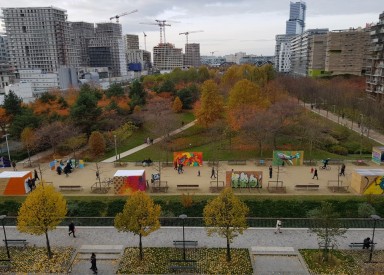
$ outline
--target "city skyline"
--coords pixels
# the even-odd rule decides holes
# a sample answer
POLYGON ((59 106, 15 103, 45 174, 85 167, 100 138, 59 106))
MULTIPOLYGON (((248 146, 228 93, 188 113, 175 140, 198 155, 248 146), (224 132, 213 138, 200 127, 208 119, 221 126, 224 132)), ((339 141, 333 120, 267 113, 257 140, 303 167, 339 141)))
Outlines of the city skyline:
MULTIPOLYGON (((275 35, 285 33, 286 22, 289 18, 289 7, 290 1, 284 0, 266 1, 245 0, 239 1, 230 0, 216 1, 187 1, 183 2, 175 0, 147 0, 138 2, 134 4, 122 1, 111 2, 102 0, 97 3, 85 0, 80 2, 76 1, 53 1, 47 2, 39 0, 33 0, 33 6, 40 7, 53 6, 67 11, 69 21, 83 21, 91 23, 110 22, 109 18, 122 13, 138 9, 138 12, 119 18, 123 28, 123 34, 139 34, 140 48, 144 49, 144 31, 146 35, 146 49, 152 52, 154 47, 159 43, 160 38, 159 27, 154 25, 139 24, 143 22, 155 23, 155 19, 176 21, 179 23, 169 23, 173 26, 166 27, 166 41, 172 43, 178 48, 185 48, 186 36, 178 33, 203 29, 204 32, 190 34, 188 38, 189 43, 200 43, 201 55, 210 55, 210 51, 219 56, 241 52, 258 55, 274 55, 275 35)), ((365 27, 365 23, 376 23, 380 14, 384 9, 378 0, 361 1, 353 0, 348 1, 344 0, 335 2, 328 0, 307 0, 306 29, 321 28, 328 28, 332 30, 365 27)), ((32 6, 28 0, 17 0, 3 7, 28 7, 32 6)))

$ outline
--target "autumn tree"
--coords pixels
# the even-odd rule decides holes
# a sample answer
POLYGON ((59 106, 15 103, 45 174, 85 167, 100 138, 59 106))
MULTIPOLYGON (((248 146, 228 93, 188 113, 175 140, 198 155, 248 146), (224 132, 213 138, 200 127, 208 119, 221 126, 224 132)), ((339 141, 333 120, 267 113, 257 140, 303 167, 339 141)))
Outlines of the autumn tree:
POLYGON ((11 120, 11 116, 6 113, 6 109, 1 107, 0 108, 0 127, 1 133, 3 136, 6 132, 6 129, 11 120))
POLYGON ((114 139, 116 136, 116 141, 119 146, 124 145, 127 141, 132 135, 133 133, 137 128, 133 123, 134 122, 129 121, 113 131, 110 131, 106 136, 106 141, 108 146, 110 146, 114 143, 114 139))
POLYGON ((31 162, 30 153, 32 151, 36 148, 36 137, 35 133, 33 129, 29 127, 26 127, 22 132, 20 138, 24 148, 27 150, 29 163, 30 168, 32 166, 31 162))
POLYGON ((207 232, 209 236, 215 233, 221 237, 226 238, 227 244, 227 262, 231 261, 230 245, 235 237, 236 237, 248 228, 246 217, 249 211, 249 210, 245 203, 239 200, 234 194, 231 188, 225 188, 216 198, 209 202, 207 204, 204 209, 204 220, 207 232))
POLYGON ((144 192, 138 191, 134 193, 128 198, 126 203, 122 212, 117 214, 115 218, 114 223, 115 228, 119 231, 127 232, 131 232, 136 235, 139 235, 139 257, 141 261, 143 259, 142 238, 147 236, 151 233, 159 229, 160 227, 159 217, 161 212, 161 207, 155 204, 153 200, 144 192))
POLYGON ((337 238, 344 235, 347 229, 343 228, 339 220, 339 214, 334 210, 333 205, 329 202, 324 201, 319 208, 314 209, 308 212, 308 217, 312 219, 312 223, 310 227, 310 231, 316 234, 318 238, 319 247, 323 247, 323 260, 328 261, 329 252, 329 248, 337 245, 337 238))
POLYGON ((98 131, 93 131, 91 134, 91 135, 88 142, 90 148, 93 154, 96 156, 104 154, 104 153, 106 149, 106 143, 103 135, 98 131))
POLYGON ((266 109, 270 104, 266 97, 262 97, 261 91, 258 85, 246 79, 238 81, 230 91, 227 105, 228 109, 228 121, 232 128, 232 129, 236 130, 240 129, 243 123, 248 120, 254 116, 256 112, 266 109))
POLYGON ((22 232, 34 235, 45 235, 46 239, 47 251, 48 257, 51 258, 52 254, 48 235, 48 231, 54 230, 63 220, 67 213, 67 208, 66 201, 61 193, 57 192, 52 185, 48 185, 40 184, 28 195, 18 212, 17 221, 17 229, 22 232))
POLYGON ((182 107, 183 105, 179 97, 176 97, 173 102, 172 106, 172 110, 176 113, 180 113, 182 111, 182 107))
POLYGON ((45 147, 50 146, 55 154, 56 153, 56 149, 59 144, 63 142, 69 137, 70 137, 73 129, 73 125, 59 121, 54 121, 54 122, 43 125, 35 131, 36 135, 36 139, 38 142, 40 147, 44 148, 45 147))
POLYGON ((197 120, 198 124, 203 125, 201 126, 207 127, 217 120, 223 117, 224 107, 224 102, 222 97, 219 93, 217 84, 212 80, 207 80, 202 84, 201 91, 201 102, 200 106, 195 109, 195 113, 197 120))
POLYGON ((76 158, 76 151, 87 144, 87 137, 85 133, 81 134, 73 133, 75 134, 71 136, 65 141, 65 145, 73 152, 73 157, 76 158))

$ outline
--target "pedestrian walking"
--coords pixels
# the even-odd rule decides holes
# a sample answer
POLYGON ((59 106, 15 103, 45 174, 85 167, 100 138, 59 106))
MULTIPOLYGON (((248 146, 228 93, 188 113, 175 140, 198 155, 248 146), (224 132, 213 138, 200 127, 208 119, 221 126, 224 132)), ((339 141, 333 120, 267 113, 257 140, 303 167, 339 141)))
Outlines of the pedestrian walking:
POLYGON ((318 171, 316 167, 314 170, 313 176, 312 180, 313 179, 316 177, 318 181, 318 171))
POLYGON ((281 220, 278 219, 276 223, 276 227, 275 234, 279 233, 277 232, 282 233, 281 229, 282 225, 282 224, 281 220))
POLYGON ((199 178, 201 174, 200 175, 200 171, 199 169, 197 175, 199 178))
POLYGON ((71 221, 71 223, 69 225, 69 231, 68 235, 71 236, 69 235, 73 234, 73 237, 76 238, 75 233, 75 225, 73 221, 71 221))
POLYGON ((269 177, 271 180, 272 177, 273 169, 271 164, 269 167, 269 177))
POLYGON ((345 169, 346 167, 344 163, 343 163, 340 170, 340 174, 338 175, 343 176, 341 175, 345 176, 345 169))
POLYGON ((215 179, 216 178, 214 166, 213 168, 212 166, 211 177, 210 176, 211 180, 213 177, 215 179))
POLYGON ((34 169, 34 177, 35 181, 38 180, 40 180, 38 174, 38 173, 36 169, 34 169))
POLYGON ((12 166, 14 171, 17 171, 16 166, 16 162, 14 161, 13 160, 11 164, 12 166))
POLYGON ((93 274, 97 274, 97 268, 96 261, 96 257, 95 253, 92 253, 91 256, 90 260, 91 262, 91 268, 90 268, 93 272, 93 274))
POLYGON ((96 180, 100 180, 100 177, 98 169, 96 172, 96 180))

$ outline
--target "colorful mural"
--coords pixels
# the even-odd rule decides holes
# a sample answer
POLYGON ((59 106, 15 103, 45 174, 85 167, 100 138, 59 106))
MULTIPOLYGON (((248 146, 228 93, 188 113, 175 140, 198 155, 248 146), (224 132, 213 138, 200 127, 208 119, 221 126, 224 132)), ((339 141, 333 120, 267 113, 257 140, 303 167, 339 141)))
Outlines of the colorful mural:
POLYGON ((373 147, 372 150, 372 161, 377 164, 384 164, 384 147, 382 146, 378 147, 373 147))
POLYGON ((373 179, 374 180, 369 180, 368 176, 364 178, 368 181, 367 182, 364 192, 362 193, 366 195, 369 194, 373 194, 375 195, 384 194, 384 176, 378 176, 373 179))
POLYGON ((146 183, 145 170, 118 170, 115 174, 113 179, 115 194, 124 195, 129 195, 137 191, 145 191, 146 189, 146 183))
POLYGON ((304 153, 304 151, 273 151, 273 163, 271 163, 275 166, 280 165, 291 165, 296 166, 303 165, 304 153))
POLYGON ((178 164, 182 164, 185 166, 202 166, 203 164, 203 153, 201 152, 174 152, 173 162, 178 164))
POLYGON ((226 174, 226 186, 234 188, 262 188, 262 171, 227 171, 226 174))

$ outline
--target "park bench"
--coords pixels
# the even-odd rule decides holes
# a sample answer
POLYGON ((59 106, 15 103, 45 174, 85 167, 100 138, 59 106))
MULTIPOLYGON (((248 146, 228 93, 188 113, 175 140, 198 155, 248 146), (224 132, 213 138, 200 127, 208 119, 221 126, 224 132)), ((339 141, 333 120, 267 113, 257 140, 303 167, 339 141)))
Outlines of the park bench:
POLYGON ((246 165, 246 160, 228 160, 228 165, 246 165))
POLYGON ((145 161, 145 165, 144 165, 143 161, 136 161, 135 164, 135 166, 151 166, 153 165, 153 162, 148 162, 150 163, 146 162, 145 161))
POLYGON ((185 247, 197 247, 198 243, 198 241, 178 241, 174 240, 173 243, 174 246, 177 247, 184 247, 184 243, 185 245, 185 247))
MULTIPOLYGON (((350 248, 363 248, 364 243, 360 242, 362 243, 355 243, 353 242, 348 245, 350 248)), ((378 243, 370 243, 370 245, 374 245, 373 246, 377 244, 378 243)))
POLYGON ((162 181, 156 180, 156 181, 152 183, 150 187, 150 191, 154 193, 158 193, 160 192, 167 193, 168 189, 168 186, 167 181, 162 181))
POLYGON ((59 187, 60 191, 79 191, 83 190, 83 187, 79 185, 60 185, 59 187))
POLYGON ((129 164, 127 162, 114 162, 114 167, 125 167, 129 164))
MULTIPOLYGON (((7 241, 6 241, 8 246, 16 246, 25 248, 27 246, 28 242, 27 243, 26 239, 7 239, 7 241)), ((5 240, 2 241, 5 243, 5 240)))
POLYGON ((295 185, 295 189, 300 190, 317 190, 319 189, 319 185, 317 184, 297 184, 299 185, 295 185))
POLYGON ((7 259, 1 259, 0 262, 0 270, 3 271, 9 271, 10 268, 12 263, 11 260, 7 259))
POLYGON ((196 271, 197 267, 196 260, 170 260, 170 262, 172 265, 168 268, 172 271, 181 270, 185 270, 196 271))
POLYGON ((177 189, 198 189, 199 187, 199 185, 197 184, 189 184, 191 185, 185 184, 179 184, 178 186, 177 184, 177 189))
POLYGON ((365 160, 358 160, 352 163, 356 165, 359 166, 367 166, 368 165, 365 160))

